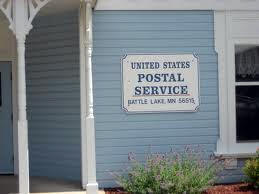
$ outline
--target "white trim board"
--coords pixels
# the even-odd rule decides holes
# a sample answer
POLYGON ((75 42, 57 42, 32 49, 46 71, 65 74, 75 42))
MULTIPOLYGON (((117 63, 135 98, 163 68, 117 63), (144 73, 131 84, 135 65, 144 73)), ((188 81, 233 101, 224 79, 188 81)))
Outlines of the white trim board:
POLYGON ((140 0, 142 1, 136 0, 98 0, 95 10, 259 10, 259 0, 140 0))
POLYGON ((79 10, 78 8, 79 16, 78 20, 79 24, 79 36, 80 56, 80 96, 81 124, 81 183, 83 188, 86 189, 87 187, 87 144, 86 139, 87 135, 86 126, 86 100, 87 102, 86 95, 86 74, 85 59, 85 44, 84 46, 85 37, 84 33, 86 20, 85 22, 85 14, 81 3, 79 10))
POLYGON ((234 49, 234 44, 255 44, 259 45, 259 34, 257 33, 259 30, 259 12, 252 11, 248 12, 235 11, 215 11, 214 15, 215 21, 215 48, 218 55, 218 68, 219 90, 219 107, 220 137, 218 141, 216 155, 226 155, 224 156, 233 155, 237 156, 250 155, 255 152, 257 147, 259 147, 259 142, 251 143, 238 143, 236 140, 236 125, 235 102, 235 72, 234 49))

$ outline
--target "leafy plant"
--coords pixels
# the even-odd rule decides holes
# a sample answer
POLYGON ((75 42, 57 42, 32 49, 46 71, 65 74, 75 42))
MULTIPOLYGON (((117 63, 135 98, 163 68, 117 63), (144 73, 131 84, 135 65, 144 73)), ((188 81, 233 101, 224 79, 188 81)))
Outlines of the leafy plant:
POLYGON ((137 194, 171 194, 169 193, 178 194, 186 193, 191 194, 198 194, 205 190, 210 186, 214 184, 216 180, 217 174, 222 168, 219 159, 211 158, 203 159, 205 155, 204 152, 194 150, 189 147, 187 147, 184 152, 179 153, 177 152, 163 153, 151 154, 147 155, 145 163, 138 162, 133 154, 131 153, 129 158, 130 162, 130 166, 126 174, 116 176, 118 182, 127 192, 137 194))
POLYGON ((243 171, 247 177, 247 181, 252 184, 255 188, 259 189, 259 147, 256 152, 256 156, 250 159, 248 159, 245 163, 245 167, 244 165, 243 171))

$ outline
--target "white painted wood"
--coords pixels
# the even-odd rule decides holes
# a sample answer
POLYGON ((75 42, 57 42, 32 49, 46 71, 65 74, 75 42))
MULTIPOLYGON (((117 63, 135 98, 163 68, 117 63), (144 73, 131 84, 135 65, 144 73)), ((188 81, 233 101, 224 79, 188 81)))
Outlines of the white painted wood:
POLYGON ((214 22, 215 28, 214 26, 215 34, 215 47, 216 51, 218 54, 218 69, 219 91, 219 117, 220 137, 217 143, 217 152, 221 154, 229 153, 228 152, 228 130, 227 132, 228 124, 228 119, 227 98, 227 74, 225 66, 227 53, 226 52, 226 12, 224 11, 215 11, 214 16, 214 22))
POLYGON ((85 46, 84 42, 85 38, 85 22, 86 24, 85 18, 86 20, 85 11, 85 6, 84 4, 80 4, 79 13, 79 30, 80 36, 79 34, 80 54, 80 90, 81 110, 81 163, 82 161, 81 170, 81 175, 82 179, 81 180, 82 186, 85 190, 86 189, 87 183, 87 144, 86 139, 87 135, 86 126, 86 81, 85 52, 85 46))
POLYGON ((86 121, 85 119, 86 125, 85 123, 86 131, 86 142, 87 146, 86 150, 87 158, 87 193, 92 194, 97 194, 98 192, 98 184, 96 181, 96 163, 95 140, 95 130, 94 123, 93 100, 93 89, 92 66, 92 51, 93 47, 92 26, 92 5, 90 0, 85 0, 83 4, 83 9, 85 13, 85 38, 84 40, 85 48, 86 82, 86 121))
POLYGON ((18 142, 19 164, 19 192, 22 193, 29 193, 29 168, 28 147, 28 126, 26 108, 26 93, 25 62, 25 36, 23 40, 23 38, 17 39, 18 57, 18 142))
POLYGON ((18 0, 0 0, 0 11, 1 9, 9 21, 10 25, 9 28, 15 33, 13 34, 21 33, 21 31, 27 35, 32 28, 32 22, 39 10, 52 0, 22 0, 24 1, 18 0), (19 15, 23 17, 19 19, 16 15, 16 10, 18 10, 17 6, 18 6, 21 5, 26 9, 19 15), (21 24, 23 26, 22 28, 18 28, 16 20, 23 20, 21 24))
POLYGON ((42 8, 52 0, 27 0, 25 1, 28 6, 28 25, 27 23, 28 27, 27 27, 28 29, 28 33, 32 28, 32 22, 36 15, 40 10, 42 8))
POLYGON ((27 18, 25 17, 26 7, 23 1, 15 1, 13 19, 14 23, 14 27, 13 31, 16 36, 17 44, 17 57, 18 61, 17 65, 18 87, 18 142, 19 178, 19 193, 25 194, 29 193, 29 168, 28 145, 28 126, 26 108, 26 80, 25 75, 26 77, 25 66, 25 51, 26 29, 25 25, 27 18))
POLYGON ((240 143, 236 141, 236 112, 235 89, 235 85, 259 85, 258 82, 247 83, 241 82, 235 82, 235 44, 250 44, 259 45, 259 33, 258 35, 251 33, 250 29, 254 29, 253 26, 259 26, 259 16, 258 12, 241 12, 243 11, 235 12, 227 11, 224 18, 221 12, 215 12, 215 41, 216 49, 219 55, 219 92, 220 100, 219 98, 220 120, 220 138, 218 142, 216 154, 221 155, 246 155, 250 154, 255 153, 257 147, 259 147, 259 142, 252 142, 240 143), (247 21, 244 26, 242 21, 247 21), (237 36, 237 30, 239 34, 237 36))
POLYGON ((11 9, 13 8, 13 0, 0 0, 0 10, 2 10, 9 22, 9 26, 10 24, 9 28, 13 31, 13 22, 12 13, 11 9))
POLYGON ((104 0, 98 0, 96 7, 96 10, 259 10, 259 0, 203 0, 194 0, 196 1, 190 0, 143 0, 139 1, 133 0, 108 0, 110 1, 104 0))
POLYGON ((257 37, 259 37, 259 25, 254 25, 255 23, 259 23, 259 11, 252 11, 246 12, 248 11, 243 11, 241 12, 232 12, 231 14, 232 20, 231 24, 232 32, 234 32, 230 35, 237 40, 241 38, 244 38, 253 39, 257 37), (242 28, 239 27, 242 26, 242 28))
POLYGON ((238 86, 249 86, 250 85, 259 86, 259 82, 236 82, 235 85, 238 86))

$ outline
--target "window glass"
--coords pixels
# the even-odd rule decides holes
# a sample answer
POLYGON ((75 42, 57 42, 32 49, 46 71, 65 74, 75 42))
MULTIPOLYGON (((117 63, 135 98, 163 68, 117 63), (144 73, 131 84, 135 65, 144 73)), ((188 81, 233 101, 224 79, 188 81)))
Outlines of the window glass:
POLYGON ((259 81, 259 46, 251 45, 238 45, 236 46, 235 47, 235 65, 236 75, 236 82, 244 82, 259 81))
POLYGON ((259 140, 259 90, 259 86, 236 86, 236 123, 237 137, 237 141, 252 141, 259 140))

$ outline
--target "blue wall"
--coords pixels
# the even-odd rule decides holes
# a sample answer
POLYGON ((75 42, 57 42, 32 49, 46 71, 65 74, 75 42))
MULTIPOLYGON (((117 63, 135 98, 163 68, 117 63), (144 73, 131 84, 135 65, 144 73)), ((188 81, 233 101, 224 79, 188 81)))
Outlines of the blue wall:
POLYGON ((185 145, 200 145, 209 153, 216 151, 216 143, 219 136, 218 103, 217 58, 214 48, 214 20, 212 11, 96 11, 94 14, 94 51, 93 61, 94 81, 94 106, 96 122, 97 178, 101 187, 110 187, 115 185, 110 173, 124 168, 127 162, 129 152, 133 152, 137 154, 140 159, 151 149, 152 152, 166 152, 170 151, 171 147, 178 149, 183 149, 185 145), (120 60, 126 53, 197 53, 200 59, 201 99, 201 103, 200 110, 196 113, 135 114, 131 115, 126 114, 121 108, 121 67, 120 60))
POLYGON ((78 22, 78 16, 77 11, 70 13, 41 17, 37 17, 34 23, 34 27, 27 39, 26 57, 27 93, 29 132, 30 164, 30 174, 33 176, 46 176, 54 178, 81 180, 81 148, 80 125, 80 89, 79 66, 79 45, 78 22))
MULTIPOLYGON (((94 32, 93 74, 94 82, 94 107, 96 123, 97 179, 101 187, 113 187, 115 183, 111 173, 126 167, 129 152, 135 152, 141 161, 145 154, 151 152, 168 152, 172 147, 179 150, 184 149, 185 145, 201 145, 209 154, 216 151, 216 143, 219 136, 217 58, 214 47, 213 11, 95 11, 93 24, 94 32), (136 114, 128 115, 121 108, 121 68, 120 59, 128 53, 198 53, 200 60, 201 98, 201 107, 197 113, 170 113, 148 114, 136 114)), ((80 113, 79 53, 78 22, 78 15, 76 10, 75 12, 56 16, 38 17, 34 23, 34 28, 28 37, 26 56, 29 133, 30 160, 31 176, 46 176, 54 178, 81 180, 80 113)), ((235 181, 240 180, 241 170, 240 169, 224 171, 224 181, 235 181)), ((242 166, 243 162, 239 161, 238 166, 242 166)))

